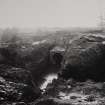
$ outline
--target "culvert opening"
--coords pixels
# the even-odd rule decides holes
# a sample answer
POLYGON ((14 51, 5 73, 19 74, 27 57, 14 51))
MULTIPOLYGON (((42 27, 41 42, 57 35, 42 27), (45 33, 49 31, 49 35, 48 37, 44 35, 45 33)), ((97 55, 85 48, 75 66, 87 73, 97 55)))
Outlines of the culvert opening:
POLYGON ((54 64, 55 64, 60 66, 63 59, 63 58, 62 54, 58 53, 54 53, 52 57, 53 59, 54 64))

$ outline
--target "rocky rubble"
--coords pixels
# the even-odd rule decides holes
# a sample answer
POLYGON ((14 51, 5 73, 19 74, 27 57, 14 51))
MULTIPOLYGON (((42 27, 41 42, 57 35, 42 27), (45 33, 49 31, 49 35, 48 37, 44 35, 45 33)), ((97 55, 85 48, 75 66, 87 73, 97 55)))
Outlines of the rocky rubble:
MULTIPOLYGON (((35 100, 36 95, 33 89, 29 85, 21 83, 17 83, 9 81, 7 81, 2 77, 0 77, 0 104, 6 103, 7 101, 7 103, 11 103, 11 105, 14 101, 14 103, 19 102, 25 102, 23 103, 28 102, 29 102, 33 100, 35 100)), ((9 104, 5 104, 7 105, 9 104)))
POLYGON ((32 83, 32 78, 30 77, 30 73, 24 69, 20 68, 17 68, 5 65, 1 65, 0 68, 0 102, 1 102, 0 104, 4 105, 8 105, 8 104, 12 105, 13 102, 14 104, 18 105, 17 103, 20 102, 21 102, 21 103, 20 105, 22 104, 23 101, 24 104, 23 105, 26 103, 28 103, 34 100, 40 96, 41 92, 39 88, 32 83))

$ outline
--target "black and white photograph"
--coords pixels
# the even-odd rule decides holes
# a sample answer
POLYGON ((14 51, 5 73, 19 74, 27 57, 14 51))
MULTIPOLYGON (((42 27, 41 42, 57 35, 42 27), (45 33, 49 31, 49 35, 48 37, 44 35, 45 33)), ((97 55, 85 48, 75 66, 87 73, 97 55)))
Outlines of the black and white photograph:
POLYGON ((0 105, 105 105, 105 0, 0 0, 0 105))

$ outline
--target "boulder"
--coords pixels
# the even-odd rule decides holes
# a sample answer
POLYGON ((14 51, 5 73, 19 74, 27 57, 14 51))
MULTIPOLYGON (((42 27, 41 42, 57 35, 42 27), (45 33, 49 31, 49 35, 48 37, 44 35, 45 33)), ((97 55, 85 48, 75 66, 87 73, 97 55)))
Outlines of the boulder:
POLYGON ((105 37, 102 35, 85 35, 75 40, 69 45, 64 57, 64 61, 65 61, 63 65, 64 65, 62 69, 62 71, 59 75, 64 78, 67 79, 72 77, 78 80, 83 81, 89 78, 94 79, 92 80, 101 81, 99 80, 104 81, 105 79, 105 43, 104 45, 105 37))

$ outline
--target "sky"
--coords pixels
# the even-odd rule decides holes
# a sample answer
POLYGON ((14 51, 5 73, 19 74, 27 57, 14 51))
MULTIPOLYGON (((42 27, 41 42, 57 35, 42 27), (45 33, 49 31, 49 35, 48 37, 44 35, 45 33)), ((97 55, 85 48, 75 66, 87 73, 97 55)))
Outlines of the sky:
POLYGON ((96 27, 99 22, 99 17, 102 10, 105 10, 105 0, 0 0, 0 27, 2 28, 11 27, 28 28, 47 27, 96 27))

